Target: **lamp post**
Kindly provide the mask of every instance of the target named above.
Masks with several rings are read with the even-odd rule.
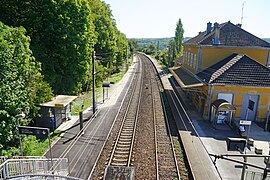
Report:
[[[92,54],[92,96],[93,106],[92,104],[93,108],[93,115],[94,115],[96,110],[95,97],[95,51],[93,51]]]
[[[25,118],[25,114],[24,113],[20,113],[22,114],[19,114],[15,116],[16,120],[17,127],[18,131],[19,140],[20,146],[20,156],[24,155],[23,154],[22,149],[22,142],[19,130],[20,123],[19,125],[19,119],[21,119]]]

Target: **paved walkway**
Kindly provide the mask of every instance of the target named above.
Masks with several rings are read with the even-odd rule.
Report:
[[[242,165],[230,161],[218,159],[216,162],[216,166],[213,165],[214,158],[209,158],[208,153],[217,154],[237,154],[241,155],[239,151],[227,151],[227,147],[226,140],[227,137],[240,137],[237,131],[224,124],[218,125],[217,129],[214,129],[209,122],[205,120],[196,112],[195,108],[190,107],[187,111],[192,122],[196,130],[200,137],[195,136],[188,132],[183,131],[179,130],[180,135],[182,140],[185,147],[185,151],[190,162],[190,165],[194,175],[195,179],[224,179],[229,180],[236,179],[240,179],[242,170]],[[269,151],[270,133],[266,132],[255,123],[252,123],[250,131],[250,138],[254,139],[254,145],[248,147],[247,154],[255,154],[255,148],[262,149],[262,154],[268,155]],[[172,75],[161,76],[162,81],[166,90],[173,90],[172,85],[169,79]],[[265,165],[262,158],[248,158],[248,162],[265,168]],[[152,60],[158,69],[158,73],[162,71],[162,68],[158,65],[156,61],[152,59]],[[246,170],[249,171],[262,172],[261,170],[250,167]],[[243,157],[236,157],[232,158],[243,162]],[[186,105],[189,106],[189,100],[185,98],[186,102]],[[221,177],[217,174],[219,173]]]
[[[232,154],[241,153],[234,151],[227,151],[227,146],[225,140],[228,137],[239,137],[236,131],[231,129],[225,125],[220,125],[217,129],[213,129],[211,125],[206,121],[194,111],[192,110],[188,112],[197,131],[200,137],[200,138],[191,134],[188,132],[180,131],[182,140],[185,146],[187,155],[193,172],[196,179],[220,179],[215,167],[212,162],[207,153],[220,154]],[[263,154],[269,154],[269,147],[268,143],[270,140],[270,133],[265,131],[254,123],[253,123],[251,127],[250,134],[250,138],[254,138],[254,146],[250,147],[247,152],[248,153],[254,154],[255,147],[263,149]],[[221,160],[217,160],[216,165],[223,179],[239,179],[241,174],[241,165],[229,161]],[[123,89],[129,76],[129,73],[127,73],[120,82],[113,85],[109,88],[109,97],[104,104],[99,103],[99,106],[108,106],[113,104],[116,102],[118,95]],[[152,59],[153,62],[157,68],[164,86],[166,90],[173,90],[171,83],[169,80],[170,76],[162,74],[162,68],[156,61]],[[72,116],[72,119],[63,123],[58,129],[64,131],[71,128],[74,124],[78,123],[79,116]],[[261,159],[248,159],[248,162],[256,163],[257,165],[264,166],[263,160]],[[91,110],[91,108],[85,111],[84,113],[89,113]],[[259,171],[253,168],[249,168],[249,170]],[[234,158],[241,161],[244,159],[242,158]],[[202,141],[206,149],[202,146]],[[100,97],[99,101],[100,103],[102,99]],[[131,66],[131,71],[133,67],[135,66]]]

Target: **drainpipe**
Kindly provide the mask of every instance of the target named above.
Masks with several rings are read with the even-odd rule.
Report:
[[[269,118],[270,114],[270,110],[269,108],[267,115],[267,117],[265,125],[265,129],[263,130],[267,131],[268,127]]]
[[[208,84],[209,88],[208,86],[208,106],[207,115],[207,119],[210,120],[210,113],[211,109],[212,95],[212,90],[213,88],[211,84]]]

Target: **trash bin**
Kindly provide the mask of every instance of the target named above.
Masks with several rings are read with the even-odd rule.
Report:
[[[69,112],[67,114],[67,120],[71,120],[72,116],[72,114],[73,113]]]
[[[238,130],[241,137],[246,137],[247,136],[246,131],[244,126],[240,125]]]

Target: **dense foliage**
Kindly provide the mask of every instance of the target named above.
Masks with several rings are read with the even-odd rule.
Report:
[[[173,59],[174,59],[178,58],[182,56],[182,44],[184,39],[183,37],[184,31],[183,26],[180,18],[177,23],[175,31],[174,44],[174,54]]]
[[[2,152],[2,148],[8,149],[11,145],[17,144],[16,115],[22,112],[26,113],[27,117],[32,117],[36,115],[37,109],[35,105],[51,97],[52,93],[50,87],[42,81],[43,77],[40,72],[41,70],[40,63],[38,63],[32,55],[32,52],[29,47],[30,43],[30,38],[25,35],[25,30],[23,27],[13,28],[7,26],[0,22],[0,65],[1,69],[0,74],[0,110],[0,149]],[[27,124],[29,120],[25,120],[20,123]]]
[[[7,149],[15,142],[14,146],[16,146],[17,131],[15,129],[15,115],[21,112],[27,113],[29,121],[25,121],[25,125],[36,115],[37,105],[51,98],[53,94],[79,94],[87,89],[88,83],[91,78],[91,55],[92,51],[96,51],[97,60],[96,65],[96,72],[101,72],[96,75],[96,81],[98,85],[109,73],[113,73],[119,71],[120,67],[124,65],[129,48],[127,40],[124,34],[119,31],[113,18],[109,5],[100,0],[28,0],[24,1],[12,0],[0,0],[0,20],[5,24],[1,24],[1,32],[0,53],[1,57],[0,62],[2,68],[1,73],[0,91],[1,95],[0,104],[0,119],[1,147]]]
[[[83,0],[75,1],[76,0],[56,1],[48,0],[50,1],[30,0],[26,1],[4,0],[0,4],[0,16],[2,21],[7,24],[13,26],[24,26],[26,29],[28,34],[31,38],[31,48],[36,59],[42,63],[42,71],[45,77],[45,79],[52,87],[55,94],[61,94],[59,93],[70,94],[75,93],[80,91],[82,86],[87,80],[87,72],[90,62],[92,48],[95,42],[94,26],[91,19],[92,17],[88,3]]]
[[[116,24],[113,18],[112,13],[108,4],[103,1],[97,0],[89,0],[90,7],[93,13],[94,19],[95,30],[97,34],[97,42],[94,46],[97,56],[100,61],[99,61],[105,69],[102,70],[107,72],[102,74],[107,76],[107,73],[111,73],[118,72],[119,68],[123,63],[126,56],[126,50],[128,46],[127,40],[124,34],[117,29]]]
[[[172,38],[139,38],[137,39],[130,39],[137,42],[137,50],[142,50],[149,47],[151,45],[155,46],[156,48],[156,50],[163,50],[167,48],[169,41],[174,39]]]

